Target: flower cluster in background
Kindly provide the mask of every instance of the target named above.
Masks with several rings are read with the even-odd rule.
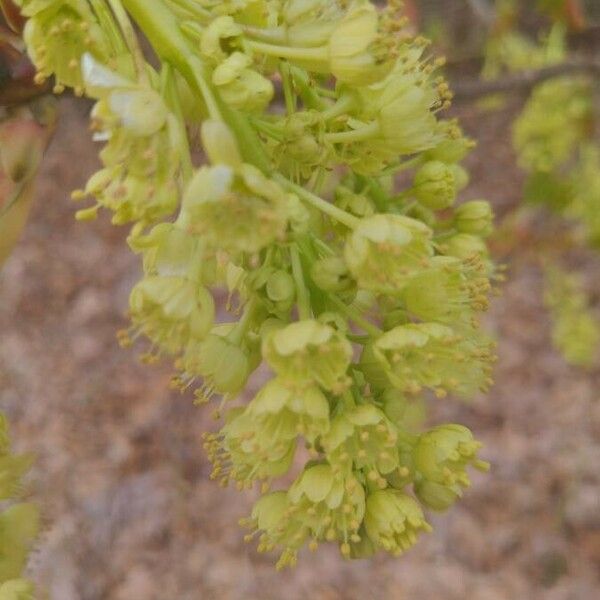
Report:
[[[131,328],[118,334],[123,345],[132,345],[140,335],[151,340],[144,360],[172,357],[177,369],[174,387],[195,389],[199,404],[220,398],[216,414],[225,420],[220,432],[205,435],[215,480],[244,489],[258,483],[263,494],[244,523],[262,551],[279,550],[279,566],[294,565],[301,546],[335,542],[344,557],[366,557],[380,550],[399,556],[430,528],[423,509],[447,510],[469,485],[468,468],[487,470],[471,431],[458,424],[443,424],[428,430],[415,427],[412,417],[422,398],[470,397],[490,386],[495,344],[481,331],[479,317],[486,308],[495,273],[485,245],[494,221],[490,205],[481,199],[456,204],[469,176],[459,164],[473,146],[455,122],[440,117],[453,97],[425,40],[413,33],[397,0],[380,9],[367,0],[18,0],[27,21],[24,36],[40,82],[52,76],[56,93],[68,87],[97,101],[91,115],[94,138],[103,143],[101,168],[73,198],[94,200],[76,214],[80,220],[93,219],[101,208],[111,210],[114,224],[130,224],[129,246],[142,257],[144,274],[130,294]],[[267,366],[271,377],[248,403],[240,396],[259,365]],[[139,26],[160,60],[152,67],[141,51],[132,22]],[[227,317],[219,320],[213,292],[225,289],[229,296]]]
[[[600,145],[598,141],[595,78],[588,73],[583,72],[555,76],[536,85],[513,126],[513,140],[520,167],[528,174],[523,194],[525,206],[542,206],[563,217],[569,228],[570,239],[562,244],[555,241],[552,256],[544,257],[547,291],[546,300],[552,319],[554,344],[569,363],[582,366],[594,365],[600,346],[600,322],[593,312],[593,303],[580,276],[568,276],[563,263],[569,246],[586,246],[596,250],[600,244]],[[555,19],[555,24],[538,40],[533,40],[514,26],[520,8],[511,0],[499,0],[497,31],[488,39],[483,78],[495,78],[506,72],[518,73],[530,69],[560,66],[570,60],[565,19],[574,17],[569,2],[548,0],[540,3],[540,8]],[[578,19],[571,27],[580,27]]]
[[[39,518],[37,508],[32,504],[14,501],[20,494],[22,486],[21,479],[29,468],[31,461],[29,456],[11,454],[7,423],[4,415],[0,412],[0,500],[4,506],[0,514],[0,600],[34,600],[34,589],[31,583],[22,578],[23,572],[30,549],[37,535]]]

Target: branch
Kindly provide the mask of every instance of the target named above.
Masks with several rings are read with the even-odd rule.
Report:
[[[456,101],[467,101],[483,97],[491,94],[515,92],[520,93],[527,93],[536,85],[547,80],[562,76],[580,73],[586,73],[600,78],[600,60],[585,60],[581,59],[550,66],[535,70],[526,71],[509,75],[498,79],[490,80],[483,80],[473,79],[455,82],[452,87]]]

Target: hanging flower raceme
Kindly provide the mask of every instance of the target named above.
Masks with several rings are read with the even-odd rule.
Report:
[[[115,223],[135,223],[128,242],[143,259],[144,274],[130,294],[131,330],[120,335],[127,346],[142,334],[153,343],[147,358],[170,354],[175,360],[174,388],[193,390],[199,404],[221,395],[215,417],[225,419],[218,432],[205,434],[204,445],[213,465],[212,479],[244,489],[259,485],[262,495],[244,523],[258,539],[258,551],[280,551],[279,567],[294,565],[304,544],[315,550],[320,543],[335,542],[344,558],[366,557],[382,550],[398,556],[430,529],[421,507],[439,509],[456,500],[467,483],[465,467],[483,468],[470,432],[452,424],[422,433],[420,391],[467,397],[489,387],[493,346],[480,330],[478,314],[487,308],[492,271],[485,240],[492,228],[492,210],[484,200],[460,201],[469,176],[459,164],[472,146],[455,122],[437,119],[452,97],[423,41],[408,31],[397,0],[381,8],[366,0],[244,0],[191,2],[122,0],[107,7],[99,0],[78,15],[89,24],[90,40],[74,41],[75,16],[69,24],[66,48],[57,48],[50,16],[89,3],[40,1],[22,2],[38,25],[29,52],[47,52],[39,70],[63,78],[64,61],[74,61],[78,76],[69,80],[97,102],[91,116],[96,139],[107,143],[101,153],[103,167],[76,196],[93,195],[99,204],[78,214],[82,220],[94,216],[101,205],[113,211]],[[146,64],[129,17],[141,28],[156,52],[158,67]],[[251,400],[243,392],[261,364],[267,377]],[[215,301],[215,291],[228,296],[222,311]],[[394,187],[395,172],[402,171],[402,189]]]

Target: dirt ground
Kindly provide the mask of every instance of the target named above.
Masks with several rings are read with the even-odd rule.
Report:
[[[440,400],[432,407],[432,422],[457,421],[468,425],[485,444],[483,455],[494,465],[490,475],[478,477],[463,501],[446,515],[432,517],[436,530],[403,558],[345,563],[332,548],[303,556],[297,570],[276,573],[270,556],[260,556],[244,542],[236,521],[247,513],[252,499],[232,489],[223,490],[208,480],[209,466],[201,446],[200,434],[215,425],[188,397],[169,391],[170,365],[152,368],[141,365],[133,352],[119,349],[114,332],[123,325],[128,292],[139,274],[138,260],[125,248],[124,231],[111,227],[106,218],[91,224],[76,224],[68,195],[95,167],[95,153],[86,128],[86,107],[65,99],[60,128],[43,167],[35,210],[20,246],[0,276],[0,405],[11,419],[17,449],[37,454],[29,492],[43,507],[45,526],[29,572],[51,600],[434,600],[594,600],[600,592],[600,370],[584,371],[567,367],[550,346],[546,315],[541,305],[540,274],[533,261],[508,256],[509,280],[489,315],[488,325],[501,339],[494,391],[467,406]],[[509,115],[484,116],[471,112],[465,115],[468,130],[483,140],[472,162],[473,182],[466,198],[489,197],[502,212],[519,198],[520,177],[513,169],[507,138]],[[600,261],[590,260],[587,273],[600,273]]]

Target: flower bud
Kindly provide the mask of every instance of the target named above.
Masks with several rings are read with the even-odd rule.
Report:
[[[235,137],[225,123],[215,120],[209,119],[203,122],[201,130],[202,144],[211,164],[216,165],[222,164],[227,165],[233,168],[239,168],[242,164],[242,160]]]
[[[266,293],[268,298],[276,305],[279,310],[289,310],[292,306],[296,297],[296,287],[293,277],[287,271],[277,270],[270,275],[266,283]]]
[[[453,204],[456,197],[457,188],[454,171],[452,167],[439,161],[431,161],[424,164],[417,172],[414,179],[413,192],[417,198],[423,205],[432,210],[442,210],[448,208]]]
[[[492,231],[494,215],[489,202],[482,200],[476,200],[467,202],[458,207],[454,214],[454,224],[457,230],[461,233],[470,234],[485,237],[489,236]]]
[[[459,165],[455,164],[451,164],[450,166],[454,176],[456,187],[457,192],[465,189],[469,185],[470,181],[470,177],[468,171],[463,167]]]
[[[478,236],[466,233],[459,233],[446,240],[441,247],[443,253],[448,256],[452,256],[464,260],[472,259],[474,257],[486,258],[488,254],[488,250],[484,241]]]
[[[438,124],[441,132],[444,136],[440,142],[433,148],[424,153],[428,160],[439,161],[449,164],[456,164],[463,160],[474,146],[474,142],[465,137],[455,121],[443,121]]]
[[[216,67],[213,73],[212,80],[219,92],[224,102],[235,109],[252,113],[264,111],[273,98],[274,90],[272,82],[250,67],[252,63],[251,57],[236,51]]]
[[[344,292],[353,288],[355,284],[344,260],[340,257],[334,256],[330,256],[318,260],[311,266],[311,277],[315,284],[322,290],[334,292]]]
[[[227,54],[222,48],[230,46],[244,33],[241,25],[237,24],[230,15],[216,17],[203,31],[200,47],[201,54],[212,63],[219,64],[227,58]]]

